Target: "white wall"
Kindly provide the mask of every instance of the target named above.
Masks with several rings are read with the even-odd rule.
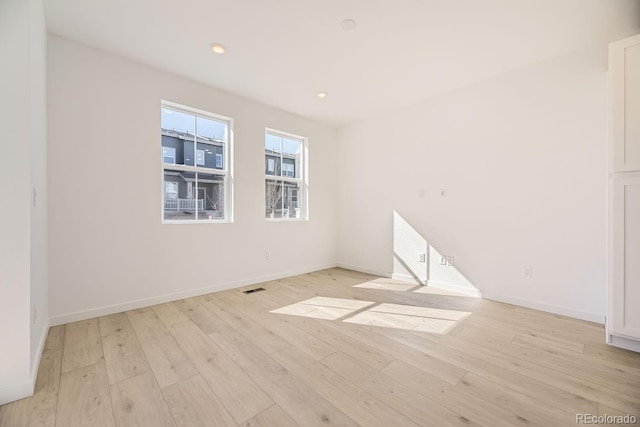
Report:
[[[50,309],[53,323],[59,323],[238,285],[335,265],[337,223],[335,210],[336,131],[332,128],[169,74],[155,70],[120,57],[50,35],[48,55],[49,185],[49,233]],[[232,117],[235,121],[235,222],[230,224],[161,225],[160,104],[161,99]],[[308,137],[310,157],[310,218],[308,222],[267,223],[264,218],[264,132],[265,126]],[[272,251],[272,259],[266,262],[264,253]],[[213,60],[210,72],[216,72]]]
[[[48,232],[47,207],[48,200],[47,173],[47,149],[46,70],[47,33],[42,0],[30,0],[31,7],[29,95],[30,99],[29,132],[32,197],[31,212],[30,265],[31,310],[36,310],[31,312],[31,362],[32,376],[36,374],[37,368],[49,325],[48,295],[47,236]]]
[[[388,275],[393,268],[392,217],[394,210],[441,254],[454,256],[458,285],[465,287],[466,278],[483,296],[602,322],[605,310],[606,224],[606,103],[606,47],[604,43],[595,49],[576,52],[506,74],[423,103],[345,127],[339,131],[340,167],[339,264]],[[523,278],[523,266],[533,267],[533,278]],[[441,274],[437,281],[446,281],[446,275]],[[446,189],[446,197],[441,196],[441,189]]]
[[[0,404],[32,394],[40,354],[48,325],[46,267],[46,188],[44,166],[46,155],[45,79],[46,31],[41,0],[22,1],[16,0],[5,0],[0,3],[0,57],[4,58],[0,63],[0,142],[2,149],[0,160],[0,192],[3,201],[0,218],[0,350]],[[38,188],[40,200],[36,209],[31,207],[31,186]],[[31,305],[36,306],[37,318],[31,323]]]

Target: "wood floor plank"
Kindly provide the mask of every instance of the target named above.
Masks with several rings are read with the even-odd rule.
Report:
[[[105,364],[109,383],[113,384],[128,378],[150,371],[145,355],[125,313],[120,313],[112,315],[101,317],[98,320],[101,333],[104,355]]]
[[[553,352],[559,349],[565,349],[582,354],[584,351],[584,343],[577,343],[568,341],[528,335],[528,336],[517,334],[512,343],[539,349],[544,349]]]
[[[95,364],[103,359],[103,352],[97,318],[67,324],[65,330],[64,346],[62,364],[62,373]]]
[[[304,383],[269,355],[253,344],[243,335],[221,331],[221,333],[211,334],[212,339],[256,381],[289,416],[302,426],[356,426],[356,423],[309,386]]]
[[[483,338],[490,338],[494,342],[498,342],[502,344],[507,344],[512,343],[516,336],[516,332],[503,330],[494,328],[487,328],[479,327],[474,323],[464,321],[447,335],[459,337],[461,339],[475,338],[479,336]]]
[[[327,367],[305,355],[305,354],[293,347],[289,347],[271,355],[271,356],[292,372],[300,379],[324,396],[327,400],[360,425],[365,426],[375,426],[386,427],[394,425],[399,425],[409,427],[418,427],[418,425],[400,413],[394,410],[368,393],[363,391],[354,384],[332,371]]]
[[[36,384],[33,396],[14,402],[8,404],[0,407],[0,427],[32,426],[43,427],[54,427],[59,388],[62,354],[62,349],[57,350],[48,350],[44,352],[40,364]]]
[[[158,316],[166,326],[171,326],[175,324],[187,321],[188,319],[176,306],[174,303],[167,303],[154,306],[153,305],[153,309]]]
[[[185,353],[237,423],[244,422],[271,406],[274,402],[257,384],[202,331],[190,321],[169,325],[169,330]]]
[[[330,346],[353,356],[375,369],[380,369],[392,361],[394,358],[381,349],[373,347],[353,339],[343,334],[337,334],[330,328],[317,320],[308,318],[295,316],[278,314],[277,316],[288,323],[297,327],[305,332],[321,339]]]
[[[255,321],[232,307],[226,304],[214,294],[209,294],[197,298],[203,305],[219,317],[236,325],[238,330],[260,348],[267,353],[273,353],[289,346],[290,344],[275,333],[260,323]]]
[[[474,355],[473,350],[463,351],[458,351],[451,349],[444,345],[436,345],[409,331],[392,331],[382,328],[378,328],[374,332],[382,334],[432,356],[447,361],[468,371],[476,373],[484,377],[516,391],[520,392],[569,412],[576,411],[594,413],[597,409],[597,403],[578,395],[545,383],[541,381],[504,368]]]
[[[593,357],[609,361],[638,369],[640,369],[640,353],[635,352],[615,347],[603,343],[598,344],[589,343],[585,345],[584,353]]]
[[[133,426],[140,427],[175,427],[176,425],[156,381],[151,371],[143,374],[123,380],[111,386],[111,397],[113,404],[113,411],[117,427],[123,427]]]
[[[636,414],[632,415],[636,418],[631,417],[632,414],[612,408],[608,407],[605,405],[600,404],[598,408],[598,415],[603,416],[612,417],[616,417],[615,420],[608,421],[607,425],[624,426],[633,427],[637,427],[640,415]]]
[[[535,365],[540,365],[544,370],[555,371],[579,378],[583,381],[595,384],[617,393],[632,396],[637,395],[640,388],[640,371],[629,368],[614,366],[609,366],[605,363],[594,365],[592,360],[581,353],[577,353],[563,346],[552,349],[547,344],[541,344],[537,341],[518,341],[514,340],[513,344],[508,343],[497,346],[490,339],[478,342],[473,338],[467,337],[464,342],[471,342],[499,352],[521,361],[527,362],[526,366],[532,369],[536,369]],[[475,338],[481,337],[479,333]]]
[[[56,415],[56,427],[74,426],[111,427],[115,426],[112,409],[108,382],[104,362],[100,361],[99,363],[70,371],[61,375]]]
[[[575,414],[640,415],[640,354],[606,345],[602,325],[496,302],[415,286],[338,268],[319,271],[113,315],[52,327],[47,334],[34,396],[0,407],[0,427],[40,426],[44,427],[166,425],[276,426],[339,425],[385,426],[390,425],[529,425],[552,426],[575,425]],[[424,332],[396,329],[406,312],[426,318],[442,314],[455,324],[447,331]],[[321,320],[270,311],[309,300],[348,315],[334,320]],[[367,310],[389,314],[386,324],[375,315],[367,325],[342,321]],[[266,291],[246,295],[241,291],[262,286]],[[375,303],[366,309],[360,309],[364,300]]]
[[[51,426],[55,426],[55,418],[58,399],[62,360],[62,350],[60,346],[60,350],[50,350],[44,351],[41,359],[35,386],[34,395],[30,398],[29,415],[31,419],[28,425]]]
[[[177,426],[192,427],[207,427],[211,426],[222,427],[236,427],[237,425],[231,416],[200,375],[197,375],[193,377],[169,386],[163,389],[163,394],[171,412],[176,422]]]
[[[604,340],[604,331],[600,332],[589,329],[583,329],[575,327],[574,324],[558,323],[553,323],[553,318],[542,321],[536,317],[515,316],[500,312],[479,310],[476,314],[475,322],[489,324],[497,328],[507,328],[518,333],[533,336],[546,337],[549,339],[578,343],[600,342]]]
[[[151,368],[161,388],[192,377],[198,372],[159,318],[153,310],[140,313],[127,312],[130,321]]]
[[[468,393],[462,389],[447,383],[425,372],[406,364],[401,361],[396,360],[380,371],[431,400],[456,413],[481,425],[502,426],[507,427],[530,424],[528,420],[521,416],[513,414],[483,399]]]
[[[275,427],[273,426],[282,427],[299,427],[299,425],[277,405],[273,405],[273,406],[262,412],[246,422],[240,425],[239,427]]]
[[[31,416],[29,412],[30,403],[29,398],[25,398],[0,406],[0,427],[10,427],[26,425],[26,423],[31,421]]]
[[[288,323],[284,320],[269,313],[269,311],[280,306],[280,304],[275,304],[264,298],[254,299],[242,298],[237,293],[228,292],[218,294],[218,297],[227,304],[232,306],[253,320],[264,325],[284,339],[289,343],[316,360],[320,360],[338,350],[323,341],[315,337]]]
[[[328,326],[334,328],[342,333],[373,347],[382,348],[390,355],[449,383],[453,385],[457,384],[467,372],[466,370],[440,359],[400,343],[382,335],[373,332],[367,328],[360,325],[341,323],[322,322]]]
[[[57,325],[49,328],[43,351],[44,352],[52,350],[58,350],[62,351],[64,346],[64,342],[65,332],[66,328],[65,325]]]
[[[376,371],[345,354],[339,352],[331,355],[322,361],[325,366],[352,382],[356,385],[392,407],[419,425],[462,426],[477,426],[480,425],[436,403],[389,377]]]
[[[577,378],[572,374],[562,371],[551,369],[547,366],[543,366],[530,360],[517,357],[509,353],[509,348],[491,349],[466,341],[462,341],[454,337],[449,337],[445,344],[455,350],[463,350],[471,351],[476,355],[487,361],[528,377],[541,380],[560,389],[573,393],[595,402],[599,402],[609,406],[634,413],[640,412],[640,395],[634,393],[639,389],[631,385],[619,384],[615,382],[606,385],[593,383],[593,378],[588,378],[586,372],[582,378]],[[623,386],[631,391],[626,394],[617,393],[613,390]]]
[[[483,399],[525,420],[534,425],[563,427],[571,424],[575,419],[575,413],[563,411],[536,399],[514,390],[503,386],[473,373],[468,373],[460,382],[457,387],[465,389],[469,393],[473,394],[479,398]]]

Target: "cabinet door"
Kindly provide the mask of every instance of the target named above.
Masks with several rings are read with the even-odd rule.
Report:
[[[612,118],[611,127],[613,143],[613,172],[620,172],[640,170],[640,34],[611,44],[610,49],[609,67],[610,77]]]
[[[614,178],[613,183],[613,209],[611,213],[613,222],[612,256],[612,281],[610,290],[611,306],[611,332],[633,338],[640,338],[640,173],[633,172],[631,176]]]

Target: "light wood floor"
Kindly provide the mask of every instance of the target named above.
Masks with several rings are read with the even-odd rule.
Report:
[[[338,268],[261,284],[266,291],[245,295],[242,288],[50,328],[42,358],[34,396],[0,407],[0,426],[152,426],[397,426],[515,426],[520,425],[565,426],[576,425],[576,413],[640,416],[640,355],[605,345],[603,326],[495,302],[438,292],[415,293],[416,288],[370,289],[353,285],[383,287],[399,283]],[[421,307],[433,309],[406,308],[409,317],[368,311],[374,304],[332,321],[305,317],[312,309],[293,307],[303,315],[275,314],[269,312],[317,296]],[[349,309],[348,300],[341,309],[321,307],[313,312],[328,317]],[[343,321],[364,312],[358,317],[384,326]],[[412,314],[428,312],[443,320],[414,318]],[[417,324],[434,330],[428,333],[409,329]]]

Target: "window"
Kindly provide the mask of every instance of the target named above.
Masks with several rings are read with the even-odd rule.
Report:
[[[163,147],[163,161],[164,163],[175,164],[176,160],[176,151],[174,147]]]
[[[282,175],[288,177],[294,177],[294,165],[295,164],[286,162],[282,164],[282,168],[283,172]]]
[[[307,142],[306,138],[301,137],[273,130],[267,129],[265,133],[265,157],[266,161],[265,182],[265,218],[270,219],[307,219],[308,215],[307,208]]]
[[[176,182],[167,182],[169,181],[165,182],[165,198],[168,199],[177,199],[178,193],[178,183]]]
[[[162,214],[163,223],[211,222],[232,221],[231,201],[232,183],[230,162],[232,150],[231,119],[206,112],[167,102],[161,104],[161,130],[162,164],[164,188]]]

